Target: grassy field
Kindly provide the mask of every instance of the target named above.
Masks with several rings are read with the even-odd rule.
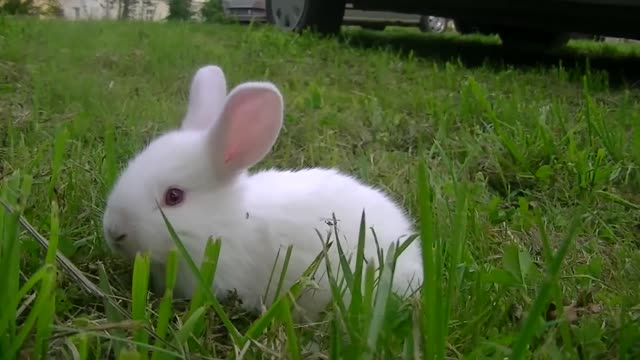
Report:
[[[146,352],[176,358],[430,358],[640,359],[640,133],[639,46],[576,42],[560,54],[528,56],[505,53],[492,38],[423,35],[392,31],[385,35],[351,29],[338,40],[284,34],[262,26],[72,22],[0,19],[0,193],[28,222],[105,293],[114,294],[109,302],[89,292],[66,271],[21,228],[16,242],[16,219],[0,210],[0,358],[27,358],[46,353],[52,358],[147,358]],[[180,124],[191,77],[198,67],[212,62],[225,69],[230,87],[247,80],[272,80],[285,96],[285,127],[272,153],[258,167],[336,166],[388,191],[407,208],[421,228],[423,244],[434,244],[424,295],[380,305],[383,291],[363,288],[365,306],[328,314],[326,322],[299,327],[292,323],[284,301],[259,319],[242,313],[233,302],[223,301],[225,324],[212,309],[217,303],[205,297],[171,306],[171,294],[146,295],[145,258],[140,258],[132,278],[132,266],[109,254],[102,240],[101,219],[106,194],[125,162],[155,136]],[[116,311],[115,301],[132,316],[132,321]]]

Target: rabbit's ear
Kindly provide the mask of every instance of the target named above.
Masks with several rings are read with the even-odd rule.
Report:
[[[283,123],[283,114],[284,102],[281,93],[274,84],[267,82],[246,82],[234,88],[229,94],[218,121],[209,130],[209,142],[214,160],[214,165],[221,174],[231,175],[248,168],[260,161],[271,149],[277,138]]]
[[[182,129],[204,130],[210,127],[218,117],[225,102],[227,90],[225,75],[220,67],[213,65],[207,65],[199,69],[194,76],[191,84],[187,112],[182,123]]]

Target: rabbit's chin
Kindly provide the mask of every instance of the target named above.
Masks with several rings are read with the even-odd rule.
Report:
[[[157,264],[163,266],[165,266],[169,252],[174,246],[171,239],[160,234],[153,234],[153,235],[142,237],[131,237],[121,242],[115,242],[107,241],[107,245],[114,256],[119,257],[134,264],[137,256],[148,256],[151,264]]]

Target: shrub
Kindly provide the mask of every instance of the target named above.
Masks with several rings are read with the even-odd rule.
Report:
[[[169,20],[184,20],[186,21],[190,20],[193,14],[191,10],[191,0],[169,0],[169,14],[166,19]]]
[[[208,22],[216,22],[214,23],[228,22],[228,20],[225,16],[223,7],[222,0],[209,0],[203,5],[200,11],[203,21]]]

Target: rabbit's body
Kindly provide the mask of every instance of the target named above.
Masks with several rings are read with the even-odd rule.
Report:
[[[366,209],[365,217],[367,228],[365,254],[366,260],[377,259],[375,241],[369,228],[373,226],[382,249],[386,251],[391,242],[403,239],[413,231],[404,214],[380,192],[334,170],[313,168],[297,171],[264,171],[246,177],[242,185],[238,186],[235,201],[237,207],[227,208],[208,217],[210,221],[206,231],[200,235],[198,239],[206,239],[210,234],[224,239],[216,277],[216,287],[223,291],[235,289],[247,307],[257,309],[264,294],[278,251],[280,255],[269,293],[273,296],[287,245],[293,245],[293,251],[284,285],[288,289],[323,249],[319,233],[325,242],[330,231],[332,240],[336,238],[332,225],[332,212],[336,215],[341,245],[353,257],[358,239],[362,209]],[[411,271],[416,273],[414,281],[421,276],[419,252],[408,252],[396,266],[397,287],[401,292],[407,289],[406,279]],[[301,299],[298,304],[309,313],[316,313],[329,300],[330,292],[316,292],[312,295]],[[328,284],[324,264],[317,271],[319,284],[326,288]],[[330,248],[332,270],[336,270],[340,267],[336,254],[336,243]],[[238,264],[242,264],[242,271],[238,271]],[[201,230],[206,224],[198,224]],[[207,201],[217,201],[213,198]]]
[[[332,216],[335,212],[340,243],[349,257],[354,257],[358,240],[361,216],[364,209],[367,231],[365,250],[366,260],[378,261],[377,249],[370,227],[374,230],[381,249],[386,251],[392,242],[403,241],[414,232],[404,211],[383,193],[333,169],[314,168],[299,170],[267,170],[249,174],[248,168],[267,154],[276,138],[282,122],[282,100],[276,88],[271,84],[251,83],[240,85],[226,97],[226,85],[219,69],[215,67],[206,67],[197,74],[192,87],[189,110],[181,129],[161,136],[131,161],[110,195],[104,217],[105,237],[114,250],[132,258],[138,252],[151,251],[153,280],[162,287],[166,257],[173,244],[158,210],[160,205],[197,265],[201,262],[208,237],[221,238],[222,245],[214,283],[215,294],[222,297],[229,291],[236,290],[246,309],[259,310],[263,301],[268,305],[273,299],[287,246],[294,245],[283,287],[287,288],[294,283],[322,250],[322,241],[331,233],[330,259],[334,275],[340,266],[337,256]],[[419,243],[415,242],[401,254],[396,265],[394,281],[396,292],[418,289],[423,279]],[[314,278],[321,289],[308,291],[298,302],[305,316],[314,319],[331,298],[325,266],[322,262]],[[195,288],[196,280],[182,261],[175,289],[177,297],[189,297]],[[262,299],[273,270],[268,299]],[[279,250],[278,264],[273,268]]]

